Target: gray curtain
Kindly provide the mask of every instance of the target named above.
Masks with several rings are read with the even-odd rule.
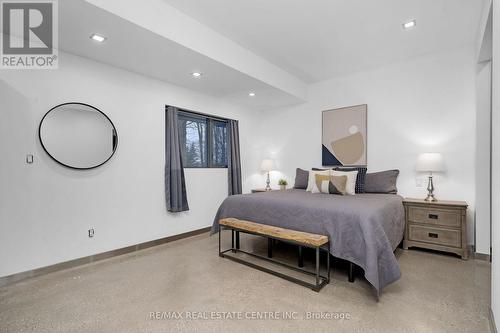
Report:
[[[239,134],[238,121],[234,120],[228,120],[228,195],[242,194],[241,166],[240,155]]]
[[[178,109],[174,107],[168,106],[166,108],[166,129],[165,156],[166,160],[165,169],[165,188],[166,204],[168,212],[180,212],[189,210],[187,199],[184,173],[181,155],[181,151],[178,126]]]

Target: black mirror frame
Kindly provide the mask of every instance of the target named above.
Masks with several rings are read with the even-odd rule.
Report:
[[[47,154],[49,156],[56,162],[61,165],[68,168],[78,170],[88,170],[97,168],[103,165],[109,161],[114,155],[117,149],[118,145],[118,136],[116,128],[114,124],[108,116],[103,112],[97,108],[91,105],[85,103],[77,102],[66,102],[68,103],[63,103],[55,106],[45,113],[40,122],[38,128],[38,134],[39,140],[43,149]],[[113,153],[103,162],[95,166],[83,168],[76,167],[65,164],[56,159],[55,157],[50,154],[44,145],[41,136],[41,127],[45,118],[49,113],[55,109],[65,105],[70,105],[68,104],[73,104],[82,105],[93,109],[100,113],[109,121],[113,128]]]

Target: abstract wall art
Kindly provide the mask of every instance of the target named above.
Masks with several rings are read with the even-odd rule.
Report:
[[[327,166],[365,166],[367,163],[367,105],[361,105],[323,111],[322,114],[322,165]]]

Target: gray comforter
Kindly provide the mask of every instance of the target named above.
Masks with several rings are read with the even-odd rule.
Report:
[[[225,199],[215,217],[211,233],[216,233],[219,228],[218,221],[223,218],[230,217],[307,232],[328,235],[330,240],[330,251],[333,256],[347,260],[363,268],[365,272],[365,277],[375,288],[378,296],[382,288],[399,279],[401,274],[398,263],[393,252],[402,239],[404,230],[404,210],[401,196],[390,194],[358,194],[354,196],[345,196],[326,194],[313,194],[304,190],[288,190],[231,196]]]

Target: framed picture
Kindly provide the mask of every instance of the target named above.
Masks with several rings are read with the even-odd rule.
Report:
[[[366,166],[367,162],[367,104],[328,110],[322,112],[322,165],[327,166]]]

